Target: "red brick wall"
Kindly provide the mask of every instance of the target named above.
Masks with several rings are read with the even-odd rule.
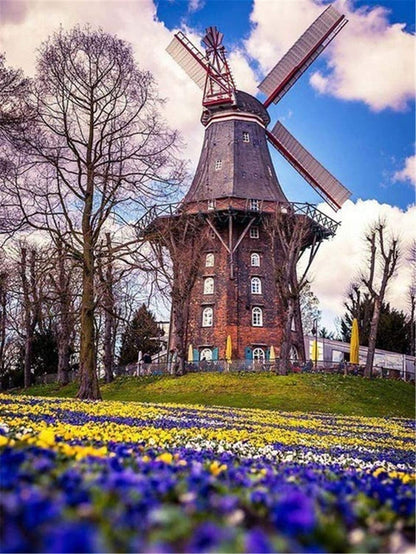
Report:
[[[231,335],[233,350],[233,359],[245,359],[245,347],[261,346],[265,349],[273,345],[277,353],[282,337],[281,305],[277,296],[273,272],[273,255],[279,260],[279,252],[272,252],[270,239],[259,223],[259,239],[254,239],[247,233],[234,255],[234,279],[230,275],[229,254],[217,237],[208,239],[204,249],[204,253],[213,252],[215,257],[214,267],[205,267],[205,258],[191,294],[188,325],[188,343],[199,349],[205,346],[219,349],[219,357],[224,359],[227,335]],[[210,304],[214,310],[214,321],[212,327],[202,327],[202,309]],[[263,310],[263,327],[253,327],[251,323],[253,306],[260,306]],[[253,275],[260,277],[262,284],[262,294],[250,294],[250,279]],[[206,276],[214,277],[215,287],[214,294],[210,295],[203,294],[203,281]],[[247,222],[234,223],[233,244],[236,243]],[[251,252],[258,252],[260,256],[260,267],[251,266]],[[225,243],[228,244],[228,225],[225,221],[223,227],[219,232]]]

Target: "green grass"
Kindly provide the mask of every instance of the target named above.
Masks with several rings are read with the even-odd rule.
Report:
[[[415,409],[413,386],[404,382],[378,379],[370,380],[357,377],[345,377],[337,375],[301,374],[282,376],[267,374],[216,374],[191,374],[180,377],[125,377],[119,378],[109,385],[101,384],[103,399],[110,400],[149,402],[167,402],[189,404],[216,405],[223,406],[306,412],[314,411],[337,414],[381,417],[388,416],[413,418]],[[16,394],[29,394],[39,396],[75,397],[78,384],[73,383],[67,386],[59,388],[55,385],[35,386]]]

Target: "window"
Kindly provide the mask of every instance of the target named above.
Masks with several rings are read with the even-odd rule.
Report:
[[[250,209],[253,211],[259,211],[260,205],[260,201],[256,199],[251,199],[250,202]]]
[[[252,326],[256,326],[261,327],[263,326],[263,312],[261,308],[259,307],[254,307],[252,310]]]
[[[211,199],[207,201],[207,206],[208,210],[214,210],[215,208],[215,200]]]
[[[206,294],[213,294],[214,292],[214,278],[212,277],[208,277],[204,279],[203,293]]]
[[[265,359],[265,353],[263,349],[258,347],[253,349],[253,360],[258,361],[264,361]]]
[[[262,292],[261,279],[257,277],[252,277],[251,280],[251,293],[254,294],[261,294]]]
[[[212,361],[212,350],[209,348],[205,348],[201,350],[200,355],[200,361],[204,361],[204,360],[208,361]]]
[[[214,254],[212,253],[207,253],[206,255],[206,259],[205,266],[208,267],[213,267],[214,265]]]
[[[211,307],[207,307],[203,309],[202,318],[202,327],[212,327],[213,325],[213,308]]]
[[[259,237],[259,231],[258,227],[251,227],[250,230],[250,238],[258,239]]]
[[[249,143],[250,141],[250,136],[248,132],[243,132],[243,142],[245,143]]]
[[[217,171],[221,169],[222,167],[222,160],[216,160],[215,165],[215,170]]]
[[[260,266],[260,255],[257,253],[252,253],[251,256],[251,266],[258,267]]]

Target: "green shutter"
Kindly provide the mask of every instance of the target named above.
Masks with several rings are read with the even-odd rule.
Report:
[[[248,360],[252,360],[253,358],[253,352],[251,347],[247,346],[245,349],[245,359]]]
[[[220,348],[216,347],[212,349],[212,360],[215,361],[219,359],[219,349]]]

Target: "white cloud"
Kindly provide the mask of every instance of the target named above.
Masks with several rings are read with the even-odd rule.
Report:
[[[343,315],[344,311],[343,302],[351,282],[359,276],[360,269],[364,268],[366,252],[364,241],[364,237],[371,224],[380,218],[385,218],[391,232],[399,236],[401,243],[402,258],[396,275],[392,280],[387,292],[386,300],[390,302],[392,307],[402,310],[407,310],[407,295],[411,280],[412,269],[406,259],[406,254],[411,244],[416,238],[416,229],[414,224],[416,220],[416,206],[410,207],[405,211],[393,206],[379,203],[375,200],[359,201],[355,203],[347,201],[338,213],[336,217],[341,223],[334,238],[323,243],[315,259],[311,269],[312,283],[311,287],[320,300],[320,307],[326,315],[323,322],[327,327],[331,324],[334,317]],[[326,204],[317,207],[330,215]]]
[[[311,85],[319,92],[333,95],[339,98],[365,102],[371,109],[378,111],[388,108],[402,111],[415,95],[415,36],[405,31],[405,24],[389,24],[389,10],[379,6],[372,7],[364,6],[355,10],[352,2],[345,0],[338,0],[335,4],[339,10],[346,15],[349,21],[325,52],[327,63],[327,73],[315,72],[310,79]],[[267,0],[255,0],[251,18],[254,28],[245,44],[250,55],[259,62],[261,68],[265,72],[271,68],[323,10],[324,6],[321,2],[310,0],[280,0],[272,3]]]
[[[409,181],[411,183],[416,187],[416,154],[406,158],[404,166],[401,170],[396,172],[393,176],[393,180],[403,182]]]
[[[188,7],[188,11],[191,13],[193,13],[202,9],[205,3],[204,0],[189,0]]]
[[[234,50],[229,54],[228,58],[230,66],[235,82],[236,87],[238,90],[242,90],[250,94],[255,95],[257,92],[257,87],[258,81],[254,72],[250,66],[244,54],[241,50]]]

